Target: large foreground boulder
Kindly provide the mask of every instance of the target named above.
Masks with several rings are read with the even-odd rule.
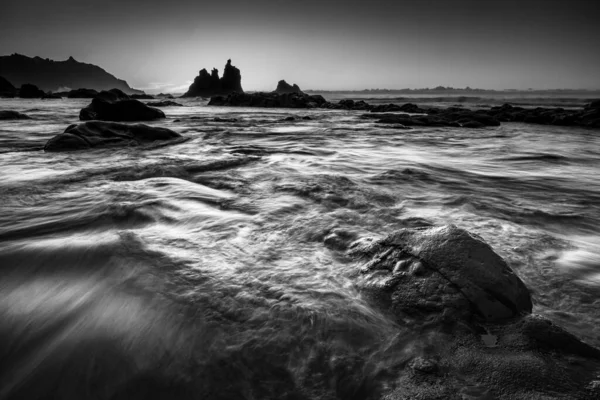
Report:
[[[112,89],[109,91],[103,91],[96,96],[89,105],[80,111],[80,120],[85,121],[93,120],[110,121],[146,121],[165,118],[165,114],[160,110],[156,108],[150,107],[139,101],[131,98],[120,90],[116,89]]]
[[[393,383],[382,397],[389,400],[432,399],[600,399],[600,352],[544,317],[531,314],[532,304],[530,292],[499,255],[479,237],[454,225],[430,228],[401,229],[382,239],[362,239],[351,244],[349,254],[360,258],[359,287],[365,297],[392,315],[398,322],[399,334],[386,347],[386,353],[394,356]]]
[[[532,303],[528,289],[502,258],[498,255],[479,237],[453,225],[423,229],[404,229],[393,233],[381,240],[356,242],[352,252],[370,260],[362,268],[363,275],[362,286],[373,293],[377,299],[382,301],[400,318],[418,316],[424,318],[455,318],[468,319],[475,318],[487,321],[506,320],[532,311]]]
[[[158,127],[153,127],[142,124],[126,124],[110,122],[91,121],[83,123],[70,125],[63,133],[52,138],[45,144],[44,151],[66,151],[108,147],[121,147],[136,146],[151,143],[157,141],[167,141],[181,139],[181,135],[169,129]]]

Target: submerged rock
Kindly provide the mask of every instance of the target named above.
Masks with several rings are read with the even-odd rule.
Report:
[[[15,111],[9,110],[5,110],[7,111],[0,111],[0,120],[17,120],[30,119],[30,117],[25,114]]]
[[[165,118],[165,114],[159,109],[150,107],[139,101],[131,98],[120,90],[116,89],[112,89],[109,91],[102,91],[92,100],[91,104],[84,108],[80,112],[80,120],[85,121],[91,120],[112,121],[144,121]]]
[[[156,141],[168,141],[182,138],[181,135],[167,128],[153,127],[142,124],[126,124],[110,122],[91,121],[83,123],[70,125],[64,132],[50,139],[46,144],[44,148],[45,151],[65,151],[107,147],[120,147],[135,146],[150,143]]]
[[[362,286],[372,292],[400,317],[418,315],[422,316],[431,315],[435,318],[440,316],[469,319],[474,317],[488,321],[494,321],[512,318],[532,311],[531,297],[525,285],[500,257],[481,238],[453,225],[421,229],[404,229],[393,233],[381,240],[369,242],[357,242],[352,249],[354,253],[371,259],[362,269],[363,275]]]

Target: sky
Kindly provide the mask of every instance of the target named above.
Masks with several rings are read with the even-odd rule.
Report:
[[[443,86],[495,89],[600,89],[600,29],[597,0],[347,0],[343,1],[281,0],[2,0],[0,19],[0,56],[15,53],[59,60],[72,56],[79,61],[96,64],[135,87],[150,92],[185,91],[201,68],[222,70],[228,58],[240,69],[244,90],[274,90],[279,79],[298,84],[303,89],[344,90],[417,88]]]

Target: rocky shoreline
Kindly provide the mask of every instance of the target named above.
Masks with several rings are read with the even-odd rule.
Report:
[[[438,227],[403,229],[378,240],[365,238],[350,244],[348,254],[358,260],[357,284],[363,294],[374,304],[386,312],[401,325],[417,330],[426,344],[419,352],[419,356],[407,359],[396,376],[396,387],[386,395],[385,399],[549,399],[562,398],[595,399],[600,398],[600,352],[541,316],[532,314],[532,296],[523,282],[483,239],[453,225]]]

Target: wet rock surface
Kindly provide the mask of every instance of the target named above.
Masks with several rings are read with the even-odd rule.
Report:
[[[138,100],[132,99],[128,95],[117,89],[113,89],[109,91],[102,91],[92,100],[91,104],[81,110],[79,116],[82,121],[96,120],[107,121],[145,121],[165,118],[165,114],[160,110],[156,108],[150,107]]]
[[[78,124],[74,124],[66,128],[65,132],[50,139],[46,144],[43,150],[51,152],[79,150],[95,148],[136,146],[151,143],[157,141],[169,141],[179,139],[183,139],[181,135],[167,128],[153,127],[142,124],[126,124],[110,122],[92,121]]]
[[[376,296],[389,305],[395,314],[404,316],[440,314],[445,318],[473,318],[491,321],[513,318],[532,311],[531,297],[525,285],[512,271],[503,259],[499,256],[480,238],[453,225],[443,227],[416,229],[406,229],[395,232],[381,240],[355,243],[352,250],[354,254],[361,254],[372,259],[362,269],[365,287],[376,292]]]
[[[600,393],[594,382],[600,372],[600,352],[545,318],[530,314],[532,307],[531,296],[523,283],[508,266],[480,237],[450,225],[432,228],[403,229],[378,240],[365,238],[351,244],[349,254],[362,260],[357,283],[365,296],[396,317],[400,324],[418,329],[422,347],[408,350],[406,363],[390,375],[395,376],[395,387],[385,395],[385,399],[462,399],[466,398],[497,399],[554,399],[565,398],[592,399]]]

